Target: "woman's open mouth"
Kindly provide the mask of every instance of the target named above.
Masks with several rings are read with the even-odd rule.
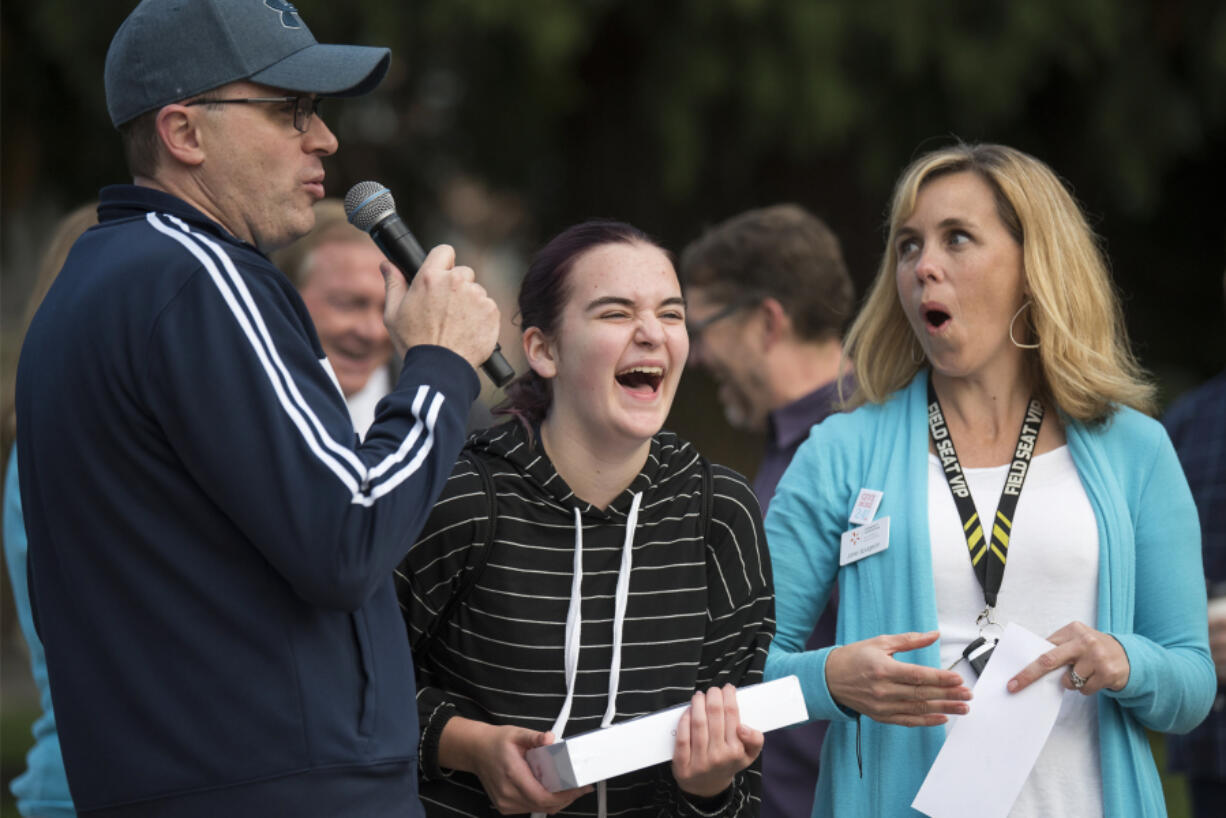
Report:
[[[929,308],[923,310],[922,314],[926,324],[930,330],[940,330],[950,321],[951,317],[949,313],[939,308]]]
[[[664,376],[664,371],[662,367],[654,366],[640,366],[630,368],[616,374],[615,379],[622,386],[633,391],[649,391],[653,393],[657,392]]]

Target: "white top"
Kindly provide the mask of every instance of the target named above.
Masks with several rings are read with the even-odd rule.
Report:
[[[1034,457],[1015,511],[1006,566],[994,614],[1001,627],[1012,621],[1045,638],[1073,620],[1094,626],[1096,618],[1099,547],[1096,519],[1067,446]],[[1102,816],[1102,790],[1095,697],[1066,690],[1059,717],[1009,816]],[[982,589],[974,573],[954,500],[937,456],[930,454],[928,483],[929,521],[942,667],[950,667],[979,632],[974,620],[985,607]],[[963,469],[981,520],[993,520],[1009,466]],[[965,660],[955,668],[971,686],[977,678]]]
[[[345,400],[355,429],[360,438],[364,439],[366,432],[373,423],[378,402],[391,390],[390,373],[385,365],[374,370],[364,387]]]

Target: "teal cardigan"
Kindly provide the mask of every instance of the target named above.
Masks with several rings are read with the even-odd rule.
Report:
[[[909,806],[944,740],[944,727],[907,728],[860,718],[832,701],[823,670],[830,650],[804,651],[804,643],[838,579],[837,645],[885,634],[936,630],[937,613],[929,545],[927,480],[928,476],[927,375],[922,373],[884,403],[833,416],[814,428],[782,478],[765,522],[776,587],[777,633],[766,664],[766,679],[799,675],[811,717],[832,721],[824,744],[813,816],[918,816]],[[1120,408],[1107,423],[1093,428],[1065,419],[1070,452],[1097,519],[1100,547],[1097,628],[1115,637],[1126,650],[1131,670],[1126,688],[1097,696],[1104,808],[1106,815],[1166,815],[1162,792],[1145,731],[1186,732],[1206,717],[1217,686],[1208,647],[1206,601],[1197,515],[1188,486],[1166,433],[1159,423],[1131,409]],[[838,547],[859,490],[866,487],[885,492],[876,518],[891,517],[889,549],[840,568]],[[939,643],[898,656],[899,660],[938,667]],[[862,776],[857,762],[857,729],[862,730]]]

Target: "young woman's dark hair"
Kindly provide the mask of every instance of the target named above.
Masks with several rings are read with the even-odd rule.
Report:
[[[518,303],[521,330],[535,326],[550,338],[556,335],[563,308],[569,295],[569,275],[578,259],[592,249],[602,245],[641,243],[659,247],[650,236],[632,225],[619,221],[594,219],[569,227],[549,241],[533,258],[521,285]],[[539,425],[544,418],[552,402],[551,383],[530,368],[505,388],[506,399],[492,410],[495,415],[513,415],[530,429]]]

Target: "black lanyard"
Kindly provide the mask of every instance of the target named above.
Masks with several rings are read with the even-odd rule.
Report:
[[[985,538],[981,521],[971,497],[970,490],[958,458],[938,399],[930,378],[927,389],[929,429],[961,520],[975,574],[983,590],[988,609],[995,607],[1006,563],[1013,516],[1030,464],[1044,416],[1043,404],[1034,397],[1029,401],[1019,434],[1015,451],[992,524],[990,537]]]

